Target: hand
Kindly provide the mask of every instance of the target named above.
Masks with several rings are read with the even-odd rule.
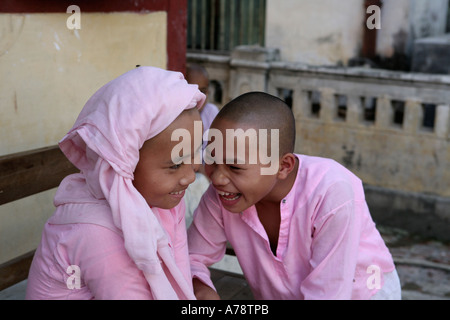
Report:
[[[215,290],[205,284],[198,279],[194,277],[193,282],[194,294],[198,300],[220,300],[220,297]]]

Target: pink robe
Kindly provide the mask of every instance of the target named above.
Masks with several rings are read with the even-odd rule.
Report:
[[[205,193],[195,213],[193,222],[188,231],[188,238],[192,272],[193,276],[213,287],[207,267],[220,260],[224,256],[227,240],[231,243],[246,278],[256,299],[369,299],[383,286],[383,274],[391,272],[395,269],[392,258],[371,217],[367,206],[361,181],[350,172],[332,160],[296,155],[300,163],[294,186],[280,204],[281,221],[276,256],[272,253],[269,241],[264,228],[260,222],[254,205],[240,214],[228,212],[222,206],[218,195],[212,185]],[[379,284],[375,279],[377,270],[379,275]]]
[[[122,299],[154,299],[149,286],[142,272],[127,253],[124,243],[123,234],[114,224],[107,202],[95,199],[88,193],[83,193],[84,188],[77,188],[85,183],[82,174],[76,174],[65,180],[61,184],[54,201],[57,211],[48,221],[45,226],[41,242],[37,250],[29,276],[28,281],[27,299],[74,299],[78,300],[95,299],[109,300]],[[191,277],[187,247],[186,229],[184,220],[185,214],[184,200],[172,210],[154,209],[153,211],[161,225],[167,233],[170,247],[177,265],[185,278],[187,283],[191,283]],[[71,189],[77,190],[72,199],[68,199],[60,190]],[[80,269],[80,286],[76,288],[75,269],[77,265]],[[95,221],[85,212],[95,212]],[[80,200],[84,202],[83,209],[78,210]]]

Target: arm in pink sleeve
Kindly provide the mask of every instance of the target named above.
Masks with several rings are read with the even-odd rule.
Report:
[[[210,278],[210,273],[207,267],[221,260],[225,254],[227,241],[223,224],[223,220],[220,206],[217,202],[216,194],[212,186],[204,194],[194,214],[194,218],[193,222],[188,230],[188,239],[190,258],[192,276],[197,278],[214,289],[214,286]]]
[[[310,259],[310,264],[311,270],[308,276],[301,284],[301,290],[305,299],[318,300],[338,300],[340,299],[351,300],[353,281],[356,266],[359,242],[359,228],[356,221],[353,196],[353,192],[350,185],[339,183],[329,188],[320,205],[313,226],[314,230],[311,248],[312,255]]]

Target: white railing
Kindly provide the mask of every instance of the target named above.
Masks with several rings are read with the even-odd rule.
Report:
[[[358,175],[367,185],[446,198],[450,198],[450,144],[450,76],[418,74],[369,69],[313,67],[280,62],[278,51],[257,47],[239,47],[229,56],[222,56],[202,54],[188,54],[188,62],[196,62],[205,66],[209,72],[212,85],[210,99],[220,106],[242,93],[250,91],[265,91],[285,99],[292,107],[297,123],[296,152],[332,158],[343,164]],[[213,101],[220,96],[222,101]]]

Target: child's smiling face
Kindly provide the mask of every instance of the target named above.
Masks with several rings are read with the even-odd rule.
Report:
[[[133,183],[135,187],[145,199],[150,206],[165,209],[169,209],[174,207],[179,204],[185,193],[186,188],[195,180],[195,173],[198,169],[200,165],[194,164],[194,157],[196,152],[201,152],[201,144],[197,146],[195,139],[191,139],[191,151],[189,155],[182,155],[185,157],[191,157],[191,164],[176,164],[172,162],[171,153],[173,149],[179,142],[175,141],[171,141],[172,132],[176,129],[187,129],[192,137],[194,136],[194,121],[201,121],[199,113],[197,109],[189,109],[181,113],[168,127],[155,137],[145,142],[139,153],[139,160],[134,173],[134,179]]]
[[[245,164],[238,164],[235,157],[234,163],[229,163],[231,159],[226,159],[227,152],[226,148],[227,144],[226,139],[226,129],[239,129],[232,121],[222,119],[214,122],[214,128],[219,129],[222,133],[224,140],[223,144],[224,148],[222,153],[224,157],[220,164],[215,163],[210,165],[205,165],[205,170],[217,192],[224,207],[229,211],[235,213],[240,213],[258,202],[266,199],[270,199],[271,193],[278,181],[277,174],[269,175],[261,175],[261,168],[269,166],[262,165],[258,159],[258,163],[254,164],[249,163],[249,152],[257,151],[249,147],[247,140],[245,151]],[[245,131],[249,128],[239,127]],[[235,156],[238,153],[234,152]]]

